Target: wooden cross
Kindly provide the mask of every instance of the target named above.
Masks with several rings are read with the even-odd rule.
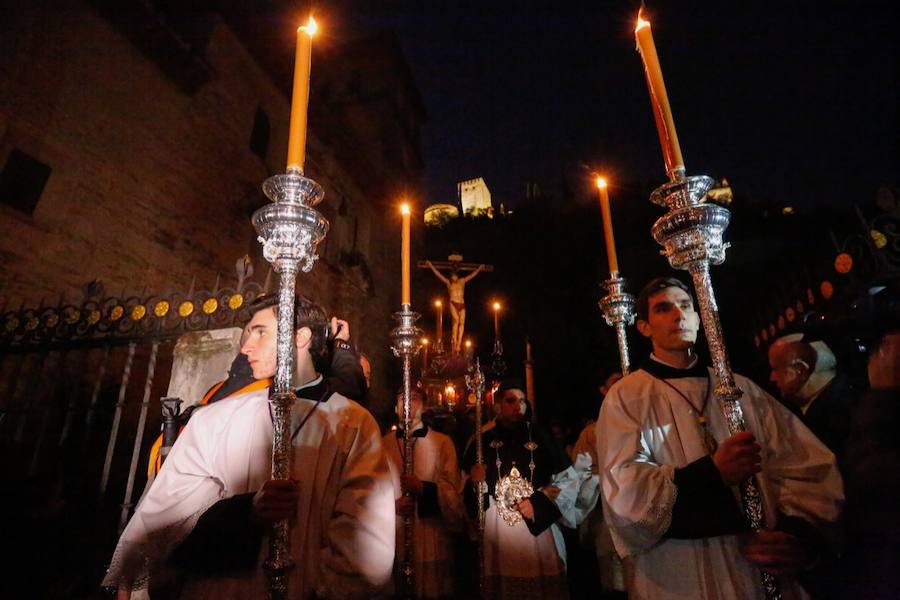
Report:
[[[469,263],[463,262],[463,256],[459,254],[453,254],[448,257],[447,261],[431,261],[433,266],[439,270],[448,270],[458,272],[475,271],[482,263]],[[423,269],[428,269],[427,261],[417,261],[417,267]],[[494,268],[493,265],[484,264],[482,272],[492,272]]]

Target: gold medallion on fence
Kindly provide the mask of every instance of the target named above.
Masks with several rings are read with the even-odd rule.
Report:
[[[194,310],[194,304],[190,301],[185,301],[180,304],[178,309],[178,313],[182,318],[186,318],[192,314]]]
[[[162,318],[167,314],[170,308],[169,302],[163,300],[156,303],[154,307],[154,314],[158,317]]]

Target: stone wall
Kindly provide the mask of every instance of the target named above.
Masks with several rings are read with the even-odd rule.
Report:
[[[209,78],[195,90],[186,91],[112,21],[87,4],[33,2],[0,9],[0,169],[12,150],[18,149],[53,169],[32,214],[11,208],[0,197],[0,308],[81,300],[85,284],[100,279],[108,296],[186,290],[192,285],[209,290],[220,275],[224,285],[234,285],[234,261],[246,253],[254,259],[257,281],[264,279],[268,266],[261,257],[249,216],[265,202],[259,187],[268,175],[284,170],[289,103],[285,93],[223,20],[215,20],[201,59]],[[384,192],[374,199],[368,189],[389,190],[416,185],[421,164],[391,164],[380,154],[377,169],[362,174],[340,157],[373,151],[366,144],[353,146],[354,139],[332,140],[324,134],[340,129],[342,110],[316,107],[314,95],[307,171],[327,192],[321,209],[331,222],[331,231],[320,250],[321,261],[310,274],[301,275],[297,288],[350,321],[355,340],[373,357],[377,398],[386,398],[387,334],[391,326],[390,313],[398,305],[398,221],[385,206]],[[251,151],[250,140],[258,110],[263,111],[272,127],[264,160]],[[393,123],[354,123],[354,128],[389,131]],[[315,123],[316,113],[329,120],[326,128]],[[406,149],[400,156],[417,155],[417,147]],[[417,135],[393,143],[417,143]],[[370,111],[366,118],[378,119],[378,112]]]

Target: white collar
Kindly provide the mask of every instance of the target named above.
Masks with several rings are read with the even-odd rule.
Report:
[[[690,364],[685,367],[680,367],[658,358],[655,354],[651,353],[650,356],[651,360],[670,367],[676,369],[689,369],[693,367],[698,363],[699,357],[695,354]]]
[[[299,390],[315,386],[319,384],[323,381],[323,374],[317,374],[318,376],[314,379],[304,384],[298,386],[293,389]]]

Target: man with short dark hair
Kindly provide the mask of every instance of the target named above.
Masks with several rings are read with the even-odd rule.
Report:
[[[560,554],[562,539],[556,540],[551,527],[564,516],[555,501],[560,490],[553,485],[553,476],[569,467],[569,459],[547,432],[532,423],[530,406],[522,383],[515,379],[507,379],[502,382],[494,395],[495,420],[482,428],[484,456],[484,465],[476,464],[474,435],[463,455],[461,467],[470,477],[464,488],[464,499],[471,518],[476,516],[477,495],[473,484],[486,481],[488,492],[485,499],[484,563],[485,597],[501,600],[521,600],[525,598],[563,599],[568,597],[563,550]],[[523,496],[526,480],[531,490],[530,496]]]
[[[292,519],[291,548],[296,567],[291,571],[289,596],[299,598],[367,598],[389,580],[394,552],[394,495],[389,471],[375,420],[363,407],[330,390],[314,366],[314,358],[322,356],[328,324],[321,307],[298,295],[294,309],[294,371],[291,382],[298,398],[291,412],[292,479],[271,481],[272,417],[268,389],[236,395],[199,410],[188,423],[120,539],[104,584],[117,587],[123,599],[133,590],[178,576],[174,597],[192,598],[264,598],[267,583],[263,567],[267,545],[262,543],[271,524],[284,519]],[[274,376],[277,362],[277,306],[257,306],[242,348],[256,380]]]
[[[740,401],[747,430],[731,436],[722,410],[712,395],[716,384],[713,372],[700,364],[694,350],[700,321],[687,287],[675,278],[656,278],[646,285],[637,299],[637,329],[652,342],[653,352],[643,365],[614,385],[601,406],[597,433],[604,512],[618,552],[634,565],[628,593],[634,598],[685,599],[763,598],[760,571],[762,567],[777,576],[784,598],[807,597],[791,575],[814,564],[823,544],[823,531],[838,518],[843,489],[833,456],[794,415],[745,377],[734,376],[744,394]],[[738,501],[738,484],[755,475],[763,501],[765,529],[751,533]]]

